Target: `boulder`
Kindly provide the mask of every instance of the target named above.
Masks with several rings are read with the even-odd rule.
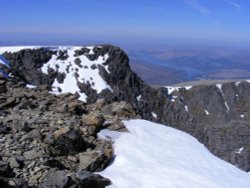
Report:
[[[66,171],[50,171],[52,172],[47,173],[45,177],[43,179],[40,185],[39,184],[39,188],[50,188],[54,187],[59,188],[65,188],[69,187],[70,181],[70,177],[69,179],[68,172]]]
[[[88,126],[92,126],[97,127],[95,128],[99,130],[102,126],[105,120],[103,116],[101,115],[103,114],[97,113],[89,113],[91,114],[83,115],[83,120],[84,124]]]
[[[61,129],[59,130],[54,132],[54,142],[53,142],[50,144],[51,148],[50,150],[52,155],[60,156],[69,155],[74,155],[80,152],[84,151],[88,148],[92,148],[93,147],[90,143],[86,142],[80,133],[80,130],[70,129],[64,128],[66,129]]]
[[[111,182],[109,179],[105,178],[100,175],[91,173],[87,171],[81,170],[76,173],[71,175],[71,177],[76,183],[77,184],[81,187],[92,188],[104,188],[112,183]]]
[[[112,159],[113,155],[113,151],[111,143],[107,143],[103,142],[106,144],[100,146],[99,144],[95,150],[83,152],[78,154],[79,158],[79,170],[85,170],[93,172],[97,171],[101,171],[104,170]]]

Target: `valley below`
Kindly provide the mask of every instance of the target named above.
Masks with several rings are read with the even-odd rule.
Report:
[[[171,47],[155,47],[155,49],[150,49],[128,50],[128,52],[130,59],[131,68],[145,81],[150,84],[157,85],[171,85],[183,82],[193,81],[214,80],[237,80],[250,78],[250,58],[247,49],[235,49],[219,47],[215,48],[215,49],[207,47],[175,47],[177,48]]]

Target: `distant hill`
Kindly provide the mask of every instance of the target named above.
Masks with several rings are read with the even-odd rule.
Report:
[[[221,55],[213,51],[208,53],[209,52],[204,52],[204,54],[198,50],[196,52],[192,51],[187,51],[183,50],[166,54],[163,49],[162,51],[158,49],[154,51],[152,50],[143,50],[133,51],[129,52],[131,61],[131,66],[133,70],[141,76],[143,80],[150,84],[162,85],[165,83],[170,84],[176,84],[180,82],[204,80],[233,79],[243,79],[250,78],[250,58],[246,51],[232,52],[227,52],[223,51]]]

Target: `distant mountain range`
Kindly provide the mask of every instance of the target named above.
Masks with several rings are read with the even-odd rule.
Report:
[[[179,52],[173,52],[172,54],[168,54],[163,50],[140,50],[136,51],[129,51],[131,62],[131,66],[135,72],[136,72],[141,76],[143,80],[150,84],[160,85],[165,84],[174,84],[182,82],[198,80],[205,80],[228,79],[243,79],[250,78],[250,58],[249,54],[245,51],[229,52],[225,54],[225,51],[220,55],[214,52],[206,52],[202,53],[198,49],[195,54],[193,51],[189,52],[185,51]]]

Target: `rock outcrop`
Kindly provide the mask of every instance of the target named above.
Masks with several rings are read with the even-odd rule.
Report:
[[[90,69],[97,70],[102,79],[109,85],[111,89],[105,89],[98,93],[91,82],[78,82],[79,90],[87,96],[87,103],[92,104],[98,100],[103,99],[109,103],[125,101],[136,109],[135,113],[140,115],[142,118],[162,123],[184,131],[194,136],[201,142],[205,144],[212,153],[246,171],[250,171],[250,151],[249,147],[250,122],[250,99],[248,94],[250,91],[250,83],[246,82],[236,83],[229,83],[221,85],[197,86],[190,88],[175,88],[175,92],[168,88],[162,88],[154,89],[148,85],[135,74],[129,67],[129,59],[125,53],[119,48],[107,45],[95,46],[91,51],[87,48],[82,48],[74,51],[74,62],[80,66],[81,62],[77,58],[84,54],[89,60],[93,61],[108,54],[108,58],[102,64],[92,64]],[[63,82],[64,76],[59,73],[58,68],[48,70],[48,74],[44,74],[41,69],[43,65],[47,63],[56,52],[57,58],[66,61],[68,56],[67,51],[54,51],[49,48],[41,48],[43,49],[24,50],[14,53],[4,53],[3,56],[9,61],[12,66],[11,74],[29,84],[38,85],[45,85],[49,90],[55,81]],[[101,119],[97,116],[92,119],[85,117],[85,121],[89,121],[96,125]],[[125,112],[118,109],[115,113],[118,115],[121,113],[125,115],[131,111]],[[9,104],[15,104],[14,100]],[[94,129],[100,127],[97,124]]]
[[[119,125],[120,130],[124,127],[122,123],[123,119],[135,117],[135,112],[132,107],[128,105],[124,105],[124,102],[108,104],[104,101],[97,101],[97,103],[89,105],[78,100],[76,95],[70,94],[63,94],[58,96],[50,93],[42,86],[32,89],[27,88],[24,82],[18,81],[13,78],[6,78],[0,77],[0,183],[0,187],[38,187],[42,188],[51,187],[93,187],[100,188],[110,184],[110,180],[93,173],[101,171],[113,160],[113,150],[111,141],[99,139],[96,134],[102,129],[112,127]],[[116,113],[118,105],[123,106],[123,110],[127,112],[126,117]],[[106,109],[104,114],[102,109]]]

